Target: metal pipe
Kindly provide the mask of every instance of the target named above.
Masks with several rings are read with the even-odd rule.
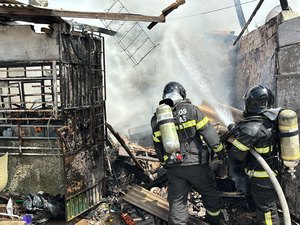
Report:
[[[65,156],[62,154],[51,154],[35,153],[8,153],[8,155],[19,156]]]
[[[244,32],[248,27],[248,26],[257,12],[261,6],[264,0],[260,0],[258,4],[251,15],[244,27],[234,42],[233,45],[235,45],[239,39],[240,39]]]
[[[14,146],[16,147],[10,146],[0,146],[0,149],[13,150],[19,150],[21,148],[23,150],[41,150],[39,151],[43,150],[50,151],[56,150],[60,150],[60,148],[43,147],[30,147]]]
[[[239,22],[239,23],[242,29],[244,27],[246,23],[243,11],[240,0],[234,0],[234,3],[237,15]],[[247,28],[246,30],[247,34],[249,32]]]
[[[111,132],[119,142],[125,150],[129,155],[133,161],[140,170],[144,171],[143,167],[141,165],[137,160],[135,156],[133,154],[128,147],[125,142],[117,132],[115,132],[115,131],[110,124],[106,123],[106,126]]]
[[[45,120],[49,121],[48,120],[52,118],[50,117],[38,117],[36,118],[0,118],[0,122],[1,120],[8,121],[38,121]],[[4,113],[7,111],[0,111],[0,113]]]
[[[63,126],[64,125],[59,125],[49,124],[51,125],[40,124],[36,123],[38,124],[25,124],[27,125],[19,124],[21,125],[13,124],[0,124],[0,127],[14,127],[27,128],[31,127],[30,128],[40,127],[49,128],[59,128]]]
[[[52,68],[53,84],[53,91],[52,89],[53,97],[53,102],[54,100],[53,108],[54,113],[53,111],[53,113],[55,118],[59,117],[58,116],[58,93],[57,76],[56,61],[53,61],[52,64]]]
[[[159,162],[158,158],[151,157],[141,156],[135,156],[136,159],[142,160],[155,162]],[[122,157],[131,157],[128,155],[129,156],[125,155],[122,155]]]
[[[21,217],[17,215],[5,213],[0,213],[1,216],[16,217],[15,218],[21,219]]]
[[[284,224],[285,225],[291,225],[291,219],[287,202],[281,187],[274,173],[266,162],[261,156],[260,154],[255,151],[256,150],[251,149],[250,151],[251,153],[257,160],[268,174],[273,185],[278,196],[281,207],[283,212]]]

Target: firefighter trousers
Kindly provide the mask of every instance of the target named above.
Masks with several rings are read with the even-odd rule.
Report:
[[[207,211],[209,221],[211,225],[218,225],[220,218],[220,210],[222,206],[222,201],[220,196],[216,189],[214,174],[207,163],[202,165],[180,166],[172,167],[167,169],[168,181],[168,192],[169,210],[168,225],[186,225],[189,217],[188,210],[188,195],[193,187],[202,197],[203,204]]]
[[[280,225],[280,221],[278,213],[277,202],[277,195],[272,183],[269,178],[253,178],[249,180],[250,193],[255,203],[256,209],[257,225]]]

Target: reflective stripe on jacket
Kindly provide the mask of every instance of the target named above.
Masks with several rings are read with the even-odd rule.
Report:
[[[273,171],[277,171],[278,160],[277,156],[278,148],[277,148],[279,141],[276,137],[277,126],[276,122],[267,119],[262,116],[258,116],[251,118],[252,117],[245,118],[245,120],[241,121],[233,128],[232,135],[228,140],[232,145],[230,152],[230,156],[240,161],[245,161],[245,170],[246,174],[252,177],[264,178],[268,176],[261,165],[253,155],[249,153],[250,149],[253,149],[260,154],[265,161],[266,161]]]
[[[194,127],[196,128],[196,130],[202,129],[208,122],[209,124],[209,119],[206,117],[205,116],[202,120],[197,123],[196,122],[195,120],[188,121],[183,123],[179,125],[176,125],[176,130],[181,130]],[[161,136],[161,133],[159,129],[158,131],[154,132],[153,137],[153,141],[158,142],[160,142],[161,141],[157,138]]]

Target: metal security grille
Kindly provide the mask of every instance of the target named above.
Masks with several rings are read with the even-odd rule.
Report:
[[[99,33],[95,34],[84,32],[66,31],[58,30],[56,47],[60,59],[45,61],[29,61],[25,59],[21,61],[0,62],[0,154],[8,153],[10,162],[20,168],[12,170],[9,175],[9,185],[18,185],[19,190],[32,184],[30,192],[52,190],[56,195],[58,191],[65,196],[66,219],[68,222],[100,202],[103,191],[105,171],[104,156],[104,146],[106,138],[106,113],[105,105],[106,95],[104,39]],[[23,174],[24,168],[30,168],[23,177],[15,174]],[[41,171],[48,166],[49,172]],[[14,176],[18,177],[18,181],[14,181]]]
[[[59,138],[64,154],[65,163],[66,205],[67,220],[70,220],[100,202],[103,191],[103,180],[105,175],[104,154],[104,143],[106,138],[105,125],[106,118],[105,111],[105,89],[104,38],[81,33],[76,35],[61,34],[61,55],[62,57],[60,69],[61,79],[61,102],[63,110],[63,117],[67,124],[63,127],[59,129]]]
[[[51,62],[45,63],[34,63],[19,65],[17,63],[9,67],[9,66],[0,68],[0,94],[1,100],[0,102],[1,106],[0,111],[3,116],[0,120],[13,120],[17,121],[24,120],[47,120],[52,117],[57,119],[58,113],[58,109],[60,106],[60,100],[59,96],[60,90],[60,85],[59,74],[57,74],[57,66],[55,61]],[[37,112],[42,113],[42,115],[37,115]]]
[[[5,152],[9,151],[10,155],[56,155],[61,154],[58,147],[55,142],[56,138],[56,129],[61,126],[61,119],[59,118],[60,100],[60,77],[58,73],[58,66],[56,61],[50,62],[37,62],[25,63],[15,62],[7,65],[0,68],[0,132],[3,134],[0,137],[1,142],[0,147],[0,151]]]

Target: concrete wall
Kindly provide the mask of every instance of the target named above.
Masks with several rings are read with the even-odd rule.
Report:
[[[282,107],[294,110],[298,113],[298,122],[300,117],[300,16],[290,12],[284,12],[272,19],[268,23],[247,35],[243,36],[239,42],[237,57],[237,80],[236,86],[237,100],[242,108],[243,103],[241,98],[245,91],[252,86],[258,84],[263,84],[270,88],[276,95],[276,103],[277,107]],[[300,167],[298,164],[296,175],[297,179],[291,180],[289,173],[284,174],[281,183],[284,192],[286,196],[291,214],[300,219],[300,198],[299,194],[300,188]]]
[[[251,87],[257,84],[261,84],[265,85],[274,91],[275,89],[275,85],[274,74],[276,69],[275,64],[276,56],[277,39],[276,35],[277,27],[276,19],[273,19],[264,26],[258,29],[253,31],[249,34],[242,37],[238,43],[237,60],[237,68],[236,91],[236,102],[238,102],[239,108],[243,108],[243,102],[242,97],[245,92]]]
[[[58,155],[48,156],[15,156],[9,155],[9,178],[8,183],[4,191],[13,192],[25,195],[31,193],[36,193],[40,191],[54,195],[61,194],[65,194],[65,186],[63,164],[63,157]]]
[[[24,138],[21,143],[22,148],[29,148],[31,149],[22,150],[23,154],[18,154],[18,149],[12,150],[13,146],[17,147],[20,143],[15,136],[9,137],[4,137],[0,136],[1,143],[0,146],[1,147],[0,154],[7,152],[9,153],[8,160],[8,182],[3,192],[5,193],[9,193],[13,192],[25,195],[32,193],[36,193],[40,191],[54,195],[65,193],[64,158],[62,154],[62,151],[57,144],[57,140],[47,140],[47,138],[41,139],[41,137],[29,140]],[[5,150],[5,145],[8,148]]]
[[[280,24],[278,28],[278,65],[277,88],[277,101],[278,105],[286,108],[290,108],[296,111],[298,115],[298,124],[300,121],[300,58],[300,16],[295,18],[294,18]]]
[[[277,85],[277,105],[283,107],[292,109],[296,111],[298,115],[298,123],[300,126],[300,17],[296,17],[279,24],[278,31],[278,76],[276,77]],[[281,183],[287,199],[291,213],[300,219],[300,198],[299,194],[300,188],[300,166],[298,165],[296,174],[297,178],[293,180],[291,180],[288,174],[285,175]]]
[[[236,99],[241,109],[243,105],[242,96],[249,88],[257,84],[263,84],[272,90],[276,95],[276,102],[278,107],[286,107],[295,110],[300,117],[300,90],[299,88],[300,82],[300,18],[293,13],[285,12],[271,20],[263,26],[242,37],[238,43],[237,60]]]
[[[54,195],[59,194],[64,194],[65,190],[63,157],[62,152],[57,145],[56,140],[47,140],[47,137],[43,140],[22,140],[22,144],[16,139],[16,135],[6,138],[2,136],[2,132],[0,132],[1,140],[0,149],[0,153],[9,152],[8,173],[8,182],[6,188],[2,191],[14,192],[24,194],[35,193],[39,191],[47,192]],[[0,67],[7,65],[13,66],[15,62],[21,63],[46,61],[59,60],[59,47],[56,40],[57,32],[50,36],[43,33],[35,33],[32,26],[28,25],[0,25]],[[32,152],[20,155],[10,148],[18,146],[19,144],[28,148],[32,147]],[[11,76],[25,76],[21,71],[25,68],[11,68],[15,71]],[[40,148],[49,147],[49,143],[54,149],[44,153]],[[41,76],[40,72],[31,72],[30,76]],[[0,72],[1,78],[6,77],[6,72]],[[3,92],[3,84],[0,91]],[[29,91],[35,91],[32,87]]]
[[[27,61],[44,60],[59,60],[59,50],[58,46],[56,42],[56,35],[50,36],[43,33],[35,33],[29,25],[16,26],[16,25],[11,26],[7,25],[8,26],[0,26],[0,61],[16,61],[21,60],[22,62],[25,58]]]

